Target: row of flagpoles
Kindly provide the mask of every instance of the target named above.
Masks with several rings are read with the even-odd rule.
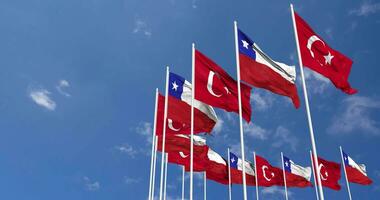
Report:
[[[178,152],[182,158],[190,157],[189,163],[189,170],[184,164],[182,176],[182,198],[184,198],[184,183],[185,169],[190,171],[189,199],[193,200],[193,170],[201,171],[198,165],[194,170],[194,134],[211,131],[217,120],[214,110],[211,106],[221,108],[229,112],[236,112],[239,116],[239,123],[242,165],[241,169],[244,200],[247,200],[247,173],[245,165],[246,159],[244,145],[243,119],[250,122],[251,110],[249,102],[251,88],[248,85],[266,89],[280,95],[287,96],[292,100],[295,107],[299,107],[299,99],[295,82],[295,71],[294,67],[274,61],[266,54],[244,33],[239,29],[235,20],[234,26],[237,79],[236,81],[214,62],[195,49],[196,45],[192,44],[192,76],[191,84],[181,77],[169,71],[169,66],[166,70],[165,96],[160,95],[156,88],[156,100],[153,129],[149,192],[149,199],[154,200],[157,151],[161,151],[159,200],[166,199],[167,163],[170,162],[170,152],[166,149],[167,137],[172,137],[174,133],[189,134],[189,154],[184,156],[184,152]],[[324,200],[322,176],[320,170],[322,164],[319,160],[314,136],[312,119],[310,111],[306,84],[303,69],[304,65],[330,79],[333,84],[347,94],[353,94],[357,91],[352,88],[348,82],[352,61],[337,51],[328,46],[294,10],[292,5],[290,5],[302,84],[311,143],[311,156],[315,177],[316,194],[319,199]],[[254,176],[256,188],[256,198],[259,199],[258,190],[259,183],[258,176],[259,172],[256,166],[257,158],[262,159],[254,154]],[[206,200],[206,178],[216,179],[213,171],[204,170],[204,196]],[[228,149],[228,180],[229,190],[231,192],[230,154]],[[283,181],[287,200],[286,170],[283,161],[282,172]],[[346,177],[346,181],[350,199],[351,195],[349,188],[344,157],[341,149],[342,162]],[[190,111],[190,120],[177,113]],[[176,109],[168,111],[169,101],[172,107],[175,103]],[[215,84],[214,76],[223,79]],[[264,177],[268,179],[263,168]],[[190,109],[182,106],[185,105],[190,106]],[[229,192],[229,200],[233,197]],[[219,164],[224,162],[221,157]],[[214,86],[218,90],[213,90]],[[281,154],[282,161],[284,158]]]

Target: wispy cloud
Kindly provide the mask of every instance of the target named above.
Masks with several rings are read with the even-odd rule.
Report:
[[[47,110],[54,111],[56,108],[56,103],[51,99],[50,94],[51,94],[48,90],[41,88],[39,89],[30,89],[29,92],[29,97],[38,105],[47,109]]]
[[[272,107],[274,100],[275,100],[273,95],[272,95],[267,92],[265,92],[257,90],[258,91],[254,91],[251,95],[251,101],[253,104],[253,108],[258,111],[264,111]]]
[[[329,28],[326,28],[325,31],[324,31],[327,36],[331,39],[333,38],[333,30],[330,26]]]
[[[249,124],[244,122],[243,129],[244,127],[244,132],[249,136],[254,138],[262,140],[266,140],[268,137],[270,133],[269,131],[253,123],[249,123]]]
[[[380,3],[373,3],[369,1],[363,1],[359,7],[360,8],[353,9],[349,11],[349,14],[360,16],[367,16],[371,14],[374,14],[380,11]]]
[[[197,4],[197,0],[192,0],[192,8],[196,9],[198,7]]]
[[[132,32],[135,34],[139,34],[138,33],[142,34],[147,37],[150,38],[152,35],[152,33],[150,29],[145,21],[141,19],[136,19],[135,21],[135,25]]]
[[[223,129],[224,120],[222,120],[219,116],[219,118],[213,129],[213,132],[216,134],[222,133],[221,132]]]
[[[321,75],[306,68],[303,69],[305,69],[304,72],[305,78],[307,81],[307,87],[312,93],[317,94],[322,94],[326,91],[330,84],[330,80]],[[297,79],[300,80],[302,79]]]
[[[85,185],[85,189],[89,191],[96,191],[100,189],[100,183],[97,181],[92,181],[89,177],[85,176],[84,178],[83,176],[83,180]]]
[[[139,134],[147,138],[148,143],[151,143],[152,141],[152,135],[153,133],[152,124],[148,122],[140,122],[138,126],[136,127],[135,131]]]
[[[285,147],[289,147],[292,151],[296,151],[299,141],[296,136],[295,136],[286,128],[282,126],[277,127],[277,128],[273,137],[274,139],[274,143],[272,143],[272,146],[278,148],[285,146]]]
[[[135,178],[129,177],[125,177],[124,180],[125,183],[128,184],[136,184],[141,182],[143,180],[140,178]]]
[[[272,195],[270,196],[279,195],[284,196],[285,194],[285,192],[283,188],[275,187],[266,187],[261,190],[261,193],[264,195]],[[288,190],[288,197],[293,195],[293,193],[292,192]]]
[[[354,95],[356,96],[350,96],[343,100],[342,105],[343,103],[342,109],[341,107],[342,112],[333,117],[332,123],[328,129],[328,133],[339,135],[340,134],[345,134],[350,133],[356,130],[362,132],[360,133],[365,133],[375,135],[379,135],[380,131],[379,122],[378,122],[372,118],[371,114],[375,113],[374,110],[380,110],[380,101],[368,97],[360,96]]]
[[[63,90],[65,90],[65,89],[70,87],[70,85],[68,81],[66,80],[60,80],[57,86],[56,87],[57,91],[62,95],[68,97],[72,96],[71,95]]]
[[[138,151],[134,149],[131,145],[127,144],[122,144],[124,145],[115,146],[114,148],[121,153],[125,154],[132,158],[136,158],[135,157],[138,152]]]

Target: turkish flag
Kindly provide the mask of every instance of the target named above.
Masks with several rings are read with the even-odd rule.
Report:
[[[271,166],[268,161],[261,157],[256,155],[256,166],[258,185],[261,186],[268,187],[277,185],[278,186],[284,186],[284,182],[282,169],[275,167]]]
[[[330,161],[325,160],[319,157],[318,158],[318,169],[320,173],[320,177],[322,185],[322,186],[327,187],[334,190],[340,190],[341,188],[341,186],[339,184],[339,180],[341,177],[341,170],[340,165],[341,164]]]
[[[237,82],[227,73],[223,69],[210,59],[197,50],[195,50],[195,86],[196,84],[195,97],[196,99],[205,103],[225,110],[229,112],[239,113],[238,95]],[[250,98],[251,88],[245,84],[241,83],[241,92],[242,108],[243,118],[249,123],[251,119],[251,111]]]
[[[165,152],[168,153],[168,162],[178,164],[185,166],[185,170],[190,171],[190,144],[191,146],[190,136],[184,135],[170,135],[165,138],[166,142],[165,143]],[[194,171],[203,171],[206,169],[207,161],[208,160],[207,155],[209,147],[198,136],[194,136],[194,142],[193,151],[194,149],[193,157],[194,155],[193,161]],[[162,151],[162,136],[158,136],[158,143],[157,147],[158,151]]]
[[[358,91],[351,87],[348,79],[351,69],[352,64],[352,60],[339,52],[331,48],[321,37],[317,35],[307,23],[294,11],[297,32],[298,34],[299,45],[302,57],[302,61],[304,66],[306,66],[322,75],[331,80],[333,84],[344,92],[348,94],[354,94]]]
[[[168,98],[168,108],[166,128],[166,135],[177,134],[190,134],[191,124],[191,108],[188,104],[173,97],[169,95]],[[215,125],[215,121],[210,118],[204,113],[198,109],[194,108],[194,134],[205,132],[210,133]],[[164,112],[165,98],[163,95],[159,94],[157,110],[156,135],[162,135],[163,128]]]

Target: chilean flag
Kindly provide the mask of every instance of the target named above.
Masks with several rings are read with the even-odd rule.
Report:
[[[179,75],[170,72],[168,87],[169,91],[168,102],[168,108],[167,125],[166,130],[168,135],[173,134],[190,134],[191,124],[191,84]],[[194,99],[194,133],[200,133],[205,132],[210,133],[215,125],[217,120],[217,117],[213,108],[212,107]],[[165,97],[159,94],[159,99],[158,106],[156,134],[158,135],[162,135],[163,126],[164,112]]]
[[[243,184],[242,175],[243,162],[242,161],[240,158],[231,152],[230,153],[230,169],[231,179],[231,183],[236,184]],[[246,176],[246,181],[247,185],[255,186],[255,177],[254,168],[253,164],[247,161],[245,161],[244,164]]]
[[[242,80],[256,87],[263,88],[280,95],[287,96],[292,99],[293,104],[298,109],[300,105],[300,102],[297,91],[297,88],[295,84],[296,76],[296,72],[294,66],[290,66],[273,60],[260,49],[257,44],[252,41],[249,37],[240,30],[238,30],[238,43],[239,49],[240,71],[240,75]]]
[[[344,162],[347,176],[349,182],[355,183],[363,185],[368,185],[372,184],[372,180],[367,176],[366,170],[366,166],[363,164],[358,164],[350,157],[346,153],[342,151],[343,155]]]
[[[207,156],[208,161],[207,162],[206,171],[206,175],[207,179],[212,180],[219,183],[227,185],[229,184],[228,173],[228,169],[227,165],[226,160],[217,153],[210,148],[209,148]]]
[[[288,158],[284,156],[283,155],[284,164],[283,162],[285,173],[287,186],[290,187],[303,187],[312,186],[311,181],[310,183],[311,173],[311,167],[303,167],[294,163],[293,161]]]
[[[239,113],[237,82],[232,77],[213,61],[197,50],[195,50],[195,82],[196,86],[195,93],[195,98],[203,102],[208,104],[225,110],[229,112]],[[245,84],[241,84],[241,90],[242,112],[244,119],[249,123],[251,119],[251,107],[250,102],[251,88]]]

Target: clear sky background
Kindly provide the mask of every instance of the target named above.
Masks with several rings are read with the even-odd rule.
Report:
[[[227,72],[236,78],[234,49],[233,20],[237,20],[241,29],[275,60],[294,65],[298,64],[296,57],[296,50],[288,1],[276,1],[160,0],[67,0],[63,1],[33,0],[0,0],[0,199],[35,200],[53,199],[58,200],[105,200],[146,199],[148,191],[151,146],[149,142],[151,133],[154,107],[154,91],[157,86],[163,93],[166,65],[189,80],[191,76],[191,43],[195,41],[196,47],[223,67]],[[345,1],[294,1],[296,11],[334,48],[352,58],[354,62],[350,79],[352,86],[360,91],[357,95],[349,96],[336,89],[329,81],[307,70],[307,83],[319,155],[328,160],[340,162],[339,145],[357,161],[367,165],[368,173],[374,182],[370,187],[351,184],[353,198],[376,200],[380,195],[380,163],[378,153],[380,149],[380,93],[379,88],[380,2],[371,0]],[[296,111],[288,99],[260,89],[252,89],[253,124],[245,125],[246,155],[251,161],[253,151],[266,158],[275,166],[280,166],[280,151],[297,163],[306,166],[310,165],[309,155],[310,143],[301,84],[298,78],[297,84],[302,106]],[[237,115],[216,109],[220,120],[212,135],[207,137],[208,144],[223,156],[227,157],[227,147],[231,147],[234,153],[240,154],[238,120]],[[181,170],[177,165],[169,165],[168,188],[168,199],[176,199],[180,197]],[[227,187],[208,180],[208,199],[227,199]],[[260,188],[261,199],[283,199],[283,188]],[[313,188],[301,189],[290,189],[290,199],[313,199],[315,195]],[[340,192],[324,188],[326,199],[348,199],[343,177]],[[195,195],[198,200],[202,197],[202,176],[198,174],[195,180]],[[242,186],[233,186],[233,199],[242,199]],[[254,188],[250,187],[248,197],[254,199]]]

